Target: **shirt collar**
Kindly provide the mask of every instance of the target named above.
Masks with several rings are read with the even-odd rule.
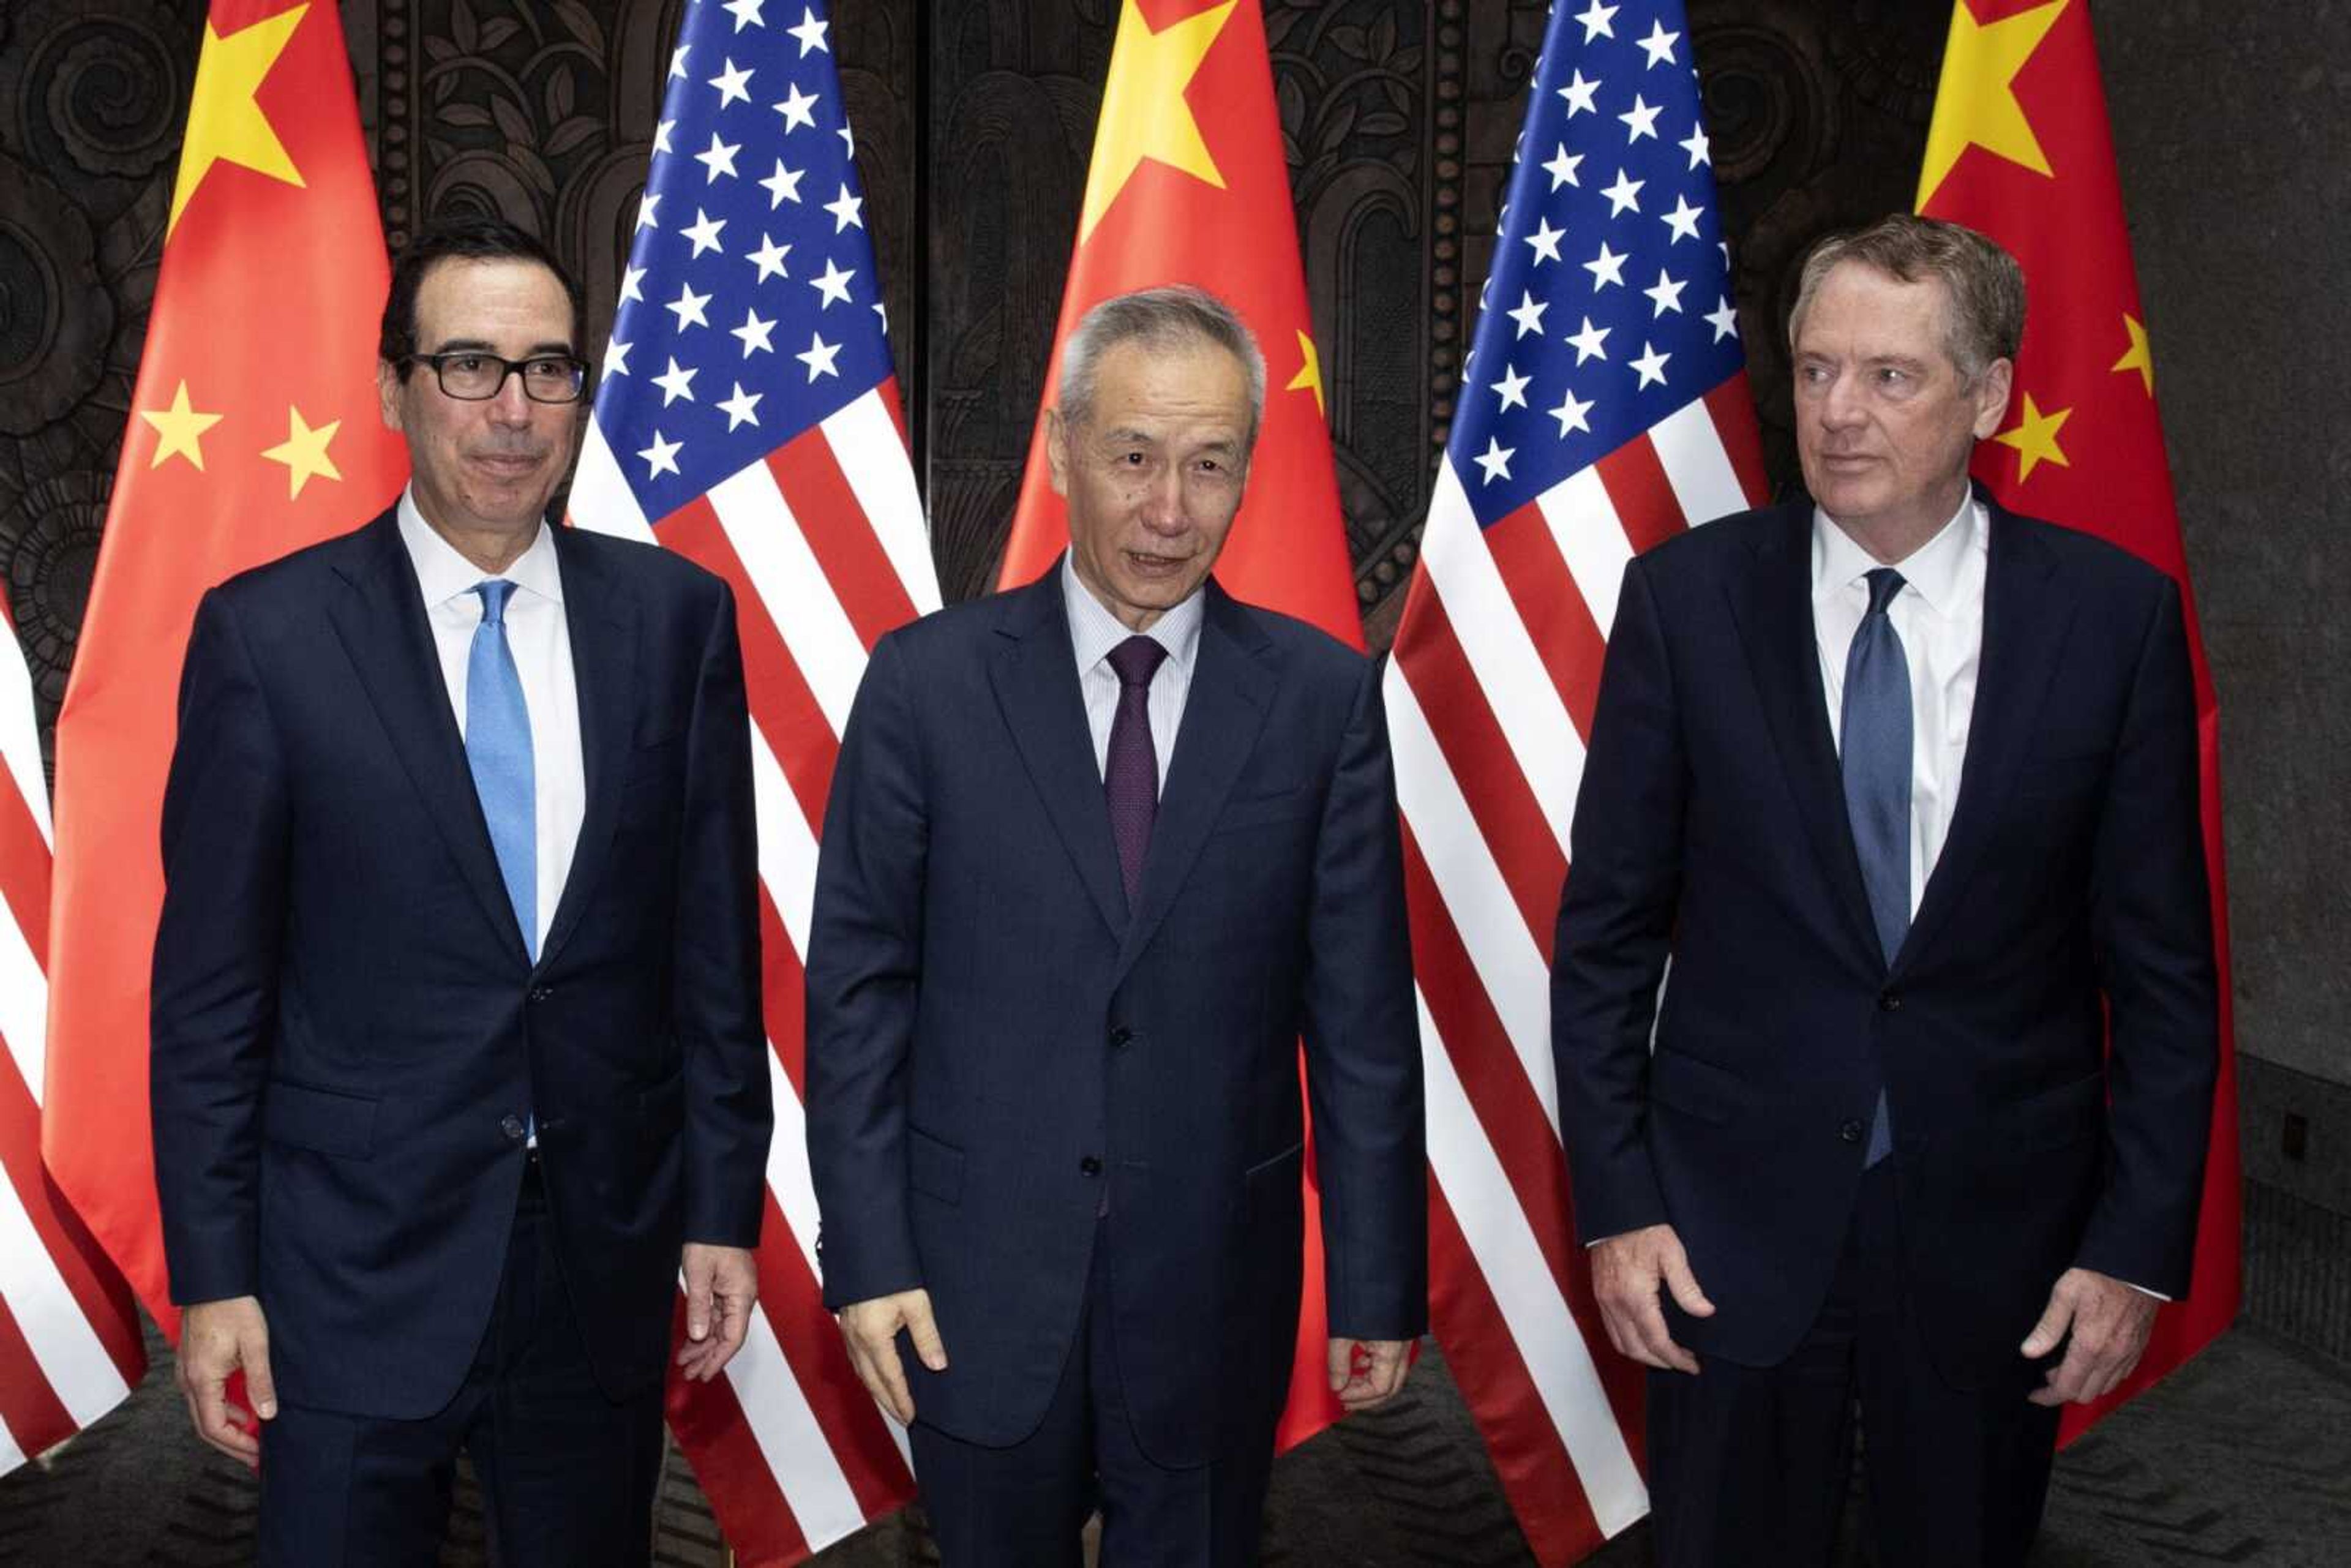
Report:
[[[1957,601],[1968,559],[1984,548],[1988,525],[1985,510],[1970,487],[1952,517],[1928,542],[1895,566],[1906,581],[1937,613],[1947,613]],[[1868,571],[1888,563],[1879,562],[1816,507],[1813,532],[1813,587],[1815,599],[1823,598],[1860,581]]]
[[[1076,575],[1070,552],[1062,553],[1061,582],[1078,670],[1087,672],[1134,632],[1107,610]],[[1169,657],[1188,677],[1196,652],[1205,612],[1205,586],[1161,615],[1144,635],[1160,643]]]
[[[400,535],[414,567],[426,605],[433,608],[472,593],[475,586],[492,576],[465,557],[423,518],[411,486],[403,489],[396,510]],[[560,603],[563,600],[559,570],[550,527],[543,520],[530,547],[499,576],[517,584],[518,590]]]

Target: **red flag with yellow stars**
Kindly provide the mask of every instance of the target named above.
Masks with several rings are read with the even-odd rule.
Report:
[[[1300,618],[1360,649],[1363,638],[1327,424],[1320,360],[1313,340],[1261,9],[1257,0],[1123,0],[1043,403],[1054,403],[1063,343],[1084,313],[1103,299],[1138,288],[1185,282],[1216,294],[1247,320],[1267,361],[1267,404],[1241,507],[1214,574],[1239,600]],[[1341,1409],[1328,1389],[1320,1206],[1309,1166],[1303,1293],[1296,1360],[1277,1442],[1285,1449],[1336,1420]],[[1064,502],[1051,488],[1040,412],[998,586],[1025,584],[1043,572],[1069,543]]]
[[[1104,299],[1140,287],[1187,282],[1218,295],[1248,321],[1267,361],[1267,408],[1239,514],[1215,572],[1219,582],[1240,600],[1302,618],[1359,648],[1362,633],[1326,420],[1321,365],[1311,329],[1262,16],[1258,0],[1123,0],[1044,401],[1054,402],[1062,343],[1086,311]],[[998,584],[1007,588],[1035,579],[1068,544],[1065,508],[1049,483],[1044,422],[1039,419]]]
[[[203,42],[148,331],[85,621],[57,732],[57,828],[45,1152],[56,1176],[159,1322],[174,1333],[156,1207],[147,1108],[148,977],[162,891],[159,822],[185,643],[198,597],[232,573],[360,525],[391,502],[406,478],[406,449],[381,423],[374,386],[377,333],[389,271],[337,7],[326,0],[214,0]]]
[[[2157,402],[2155,373],[2131,255],[2087,0],[1957,0],[1921,176],[1917,210],[1985,232],[2020,258],[2030,291],[2029,320],[2005,426],[1979,449],[1975,473],[2011,509],[2071,526],[2117,543],[2174,576],[2184,598],[2198,692],[2204,829],[2220,982],[2220,1071],[2190,1295],[2160,1313],[2149,1347],[2133,1375],[2101,1403],[2066,1408],[2066,1440],[2183,1362],[2228,1326],[2237,1312],[2241,1288],[2241,1211],[2215,697],[2193,605]]]

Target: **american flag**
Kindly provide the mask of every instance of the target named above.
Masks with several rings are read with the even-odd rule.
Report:
[[[766,1016],[776,1114],[756,1317],[747,1343],[718,1382],[672,1391],[670,1419],[744,1563],[792,1562],[905,1500],[912,1486],[904,1439],[855,1380],[820,1296],[814,1249],[818,1216],[806,1161],[803,1116],[803,968],[822,813],[841,730],[872,646],[884,632],[940,603],[926,530],[901,427],[898,397],[826,7],[796,0],[693,0],[681,23],[612,333],[569,506],[574,523],[676,549],[728,580],[737,596],[754,735]]]
[[[1551,14],[1464,382],[1385,685],[1402,815],[1426,1082],[1435,1325],[1531,1542],[1544,1563],[1570,1562],[1646,1513],[1641,1370],[1608,1346],[1573,1226],[1549,1031],[1548,967],[1588,727],[1623,570],[1632,555],[1689,526],[1756,504],[1765,490],[1687,24],[1680,3],[1562,4]]]
[[[95,1421],[122,1400],[144,1370],[144,1356],[130,1292],[51,1183],[43,1163],[40,1143],[47,1004],[47,956],[53,833],[28,668],[5,606],[0,606],[0,1474]]]

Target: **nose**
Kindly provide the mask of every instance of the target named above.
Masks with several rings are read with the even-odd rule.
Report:
[[[1861,422],[1864,416],[1856,379],[1840,372],[1833,378],[1817,399],[1820,421],[1827,428],[1848,428]]]
[[[488,413],[495,423],[509,425],[528,424],[531,419],[533,405],[524,391],[521,366],[512,367],[489,402]]]
[[[1138,511],[1142,523],[1154,533],[1171,536],[1185,533],[1190,525],[1185,493],[1184,475],[1180,465],[1169,465],[1146,481]]]

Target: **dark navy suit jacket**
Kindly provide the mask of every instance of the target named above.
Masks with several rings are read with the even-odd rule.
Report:
[[[1812,507],[1806,503],[1710,522],[1631,563],[1605,661],[1558,928],[1553,979],[1554,1042],[1579,1233],[1586,1242],[1659,1221],[1675,1225],[1717,1315],[1671,1320],[1682,1343],[1743,1364],[1771,1365],[1792,1350],[1823,1302],[1853,1208],[1867,1122],[1882,1085],[1889,1098],[1907,1269],[1938,1367],[1965,1385],[2021,1364],[2016,1353],[2061,1271],[2075,1263],[2175,1297],[2187,1289],[2217,1061],[2217,1001],[2199,808],[2196,715],[2179,595],[2170,579],[2110,545],[1992,507],[1979,681],[1955,816],[1903,947],[1889,967],[1874,936],[1825,709],[1810,600]],[[1661,1019],[1653,1001],[1670,951]]]
[[[455,1393],[487,1322],[524,1168],[523,1121],[535,1115],[559,1256],[599,1383],[618,1397],[661,1378],[682,1241],[753,1244],[762,1215],[770,1083],[758,1009],[754,833],[747,717],[732,601],[724,584],[670,552],[566,528],[555,529],[580,716],[587,804],[574,860],[538,964],[528,957],[475,792],[413,567],[390,511],[365,528],[235,578],[206,594],[194,617],[162,829],[167,886],[153,968],[152,1092],[158,1180],[173,1300],[186,1303],[257,1293],[266,1311],[277,1387],[290,1403],[408,1419],[436,1411]]]
[[[1196,1464],[1234,1441],[1263,1441],[1288,1380],[1301,1289],[1302,1123],[1298,1041],[1305,1039],[1332,1333],[1408,1339],[1425,1326],[1425,1159],[1420,1076],[1391,768],[1376,680],[1365,659],[1301,622],[1238,604],[1210,582],[1196,662],[1134,914],[1126,903],[1056,570],[1023,590],[946,610],[888,637],[875,650],[844,738],[825,827],[809,966],[808,1109],[826,1301],[835,1307],[920,1285],[930,1292],[952,1365],[936,1376],[905,1358],[920,1417],[958,1438],[998,1445],[1023,1437],[1040,1420],[1071,1346],[1090,1266],[1103,1270],[1123,1386],[1144,1451],[1163,1465]]]

